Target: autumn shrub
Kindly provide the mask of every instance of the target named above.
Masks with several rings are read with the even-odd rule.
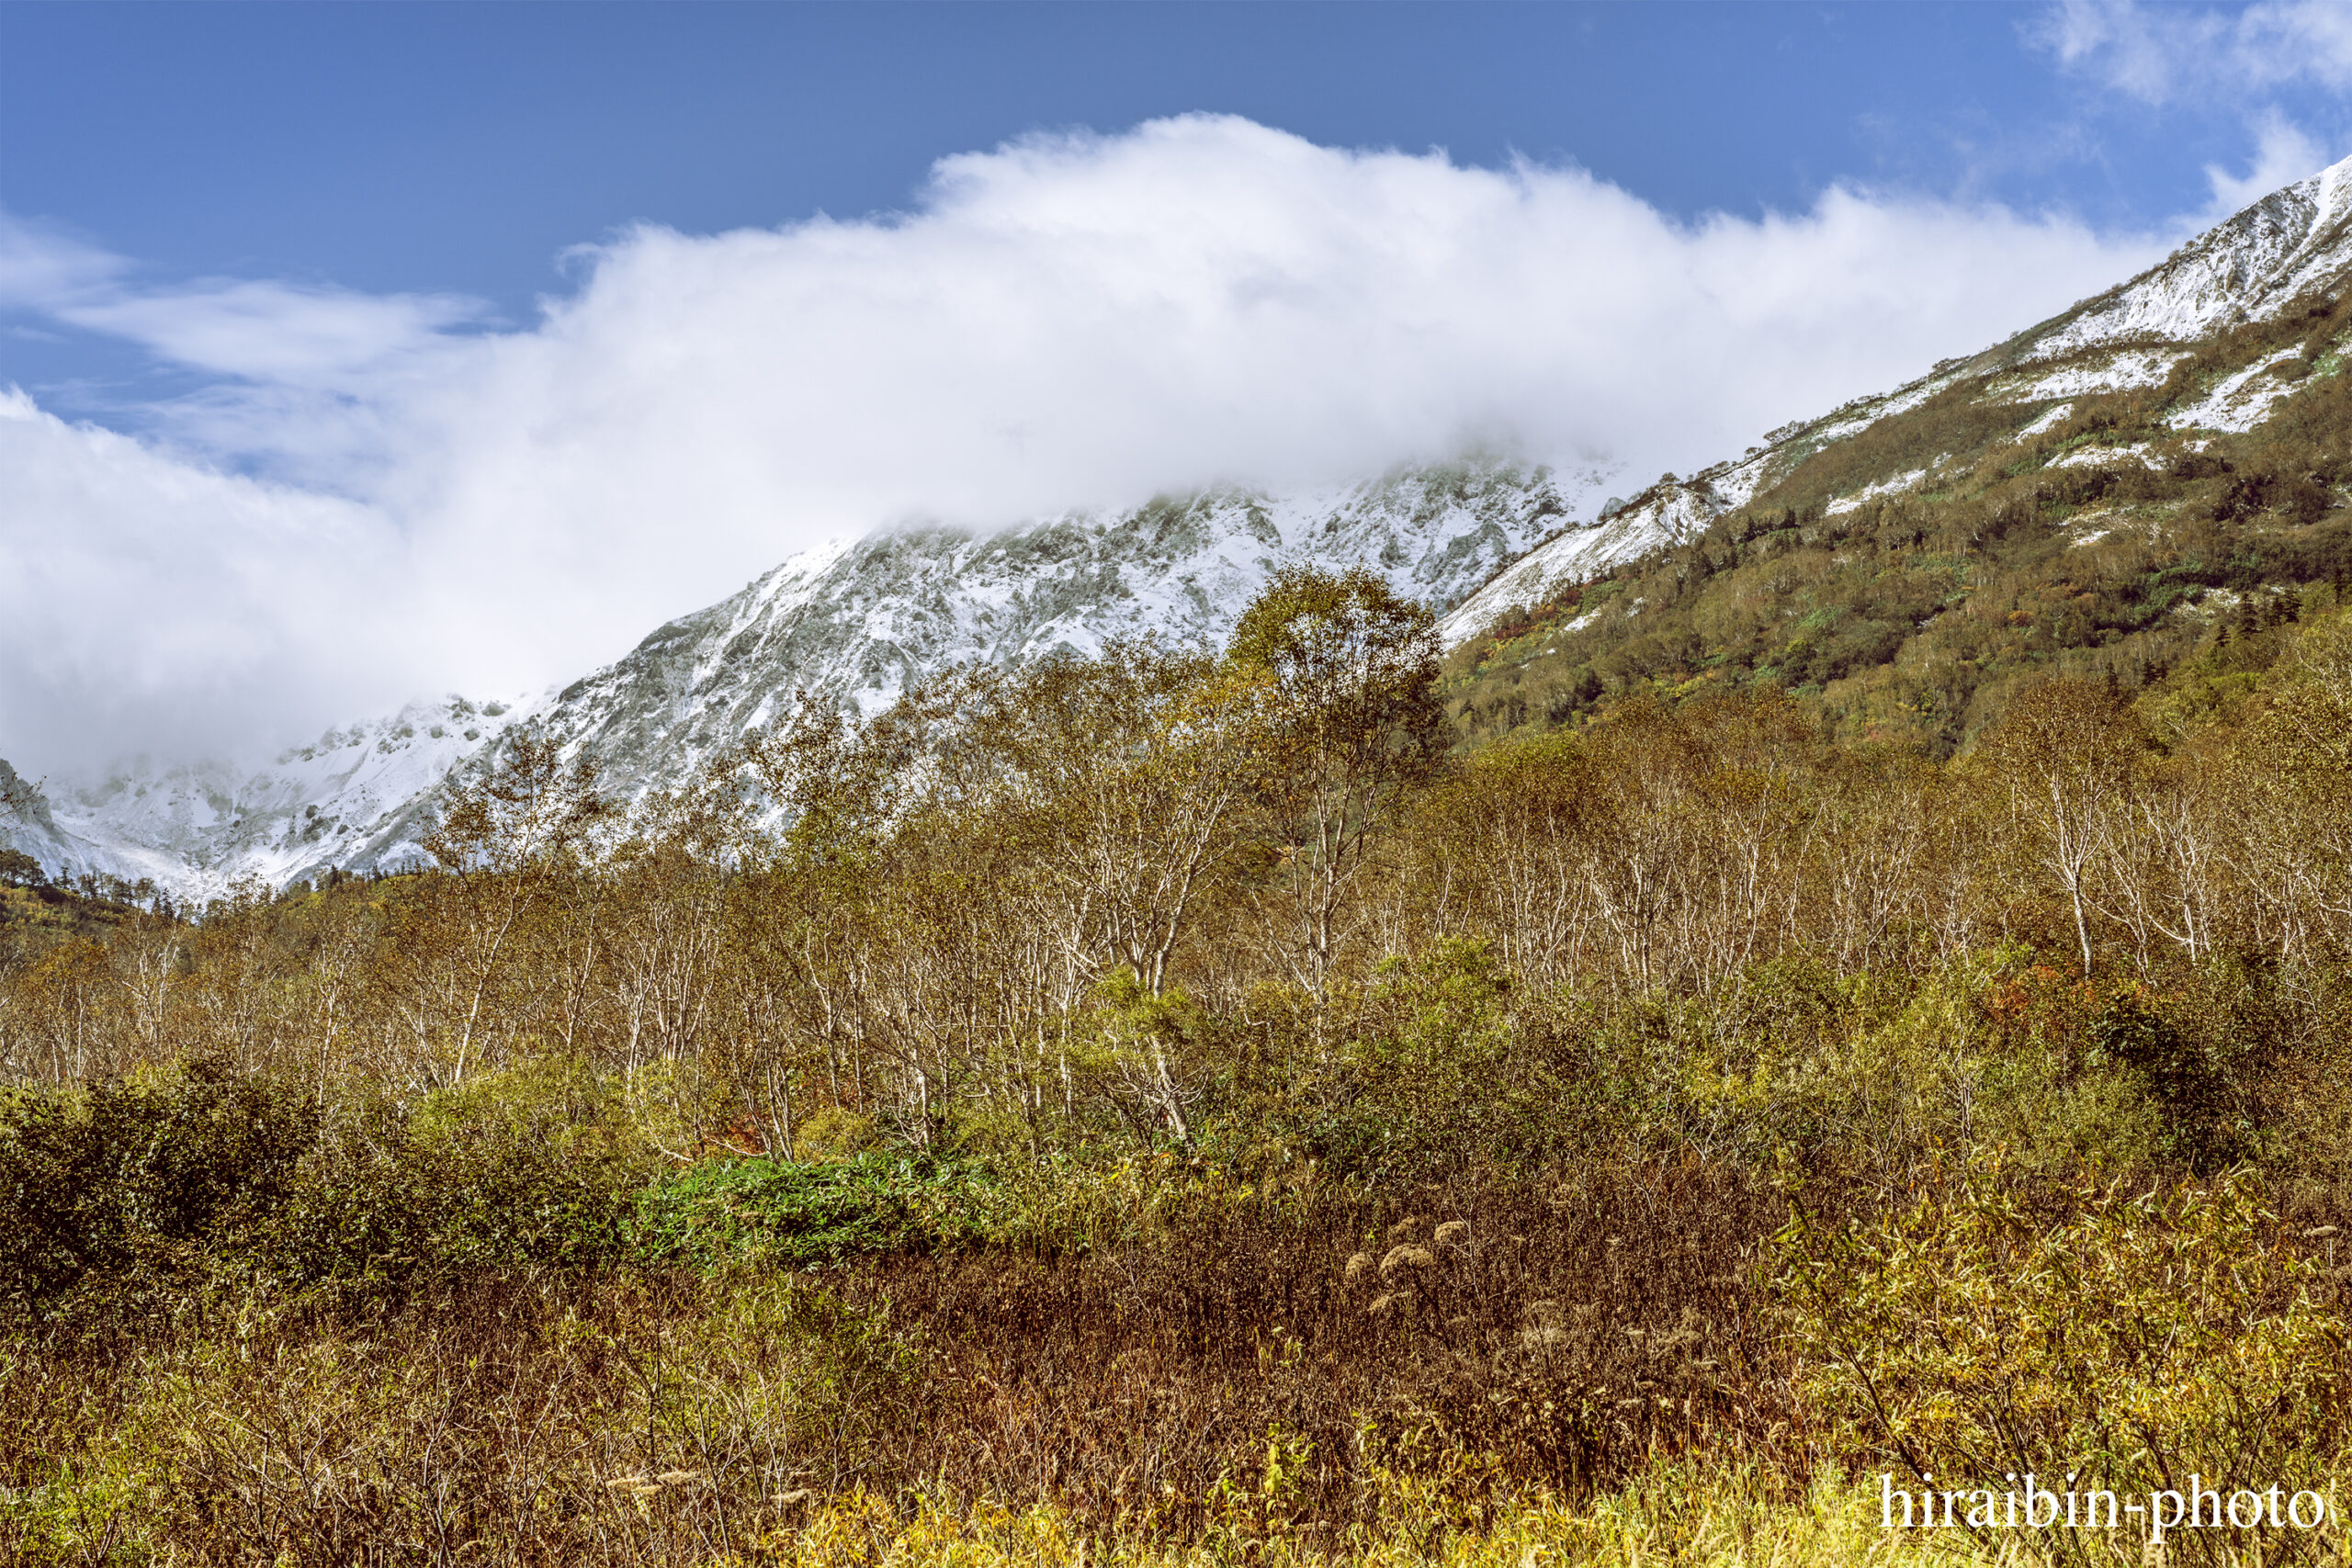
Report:
[[[2111,996],[2091,1021],[2086,1033],[2098,1056],[2127,1068],[2162,1112],[2158,1143],[2165,1154],[2190,1168],[2211,1169],[2227,1166],[2252,1152],[2253,1120],[2242,1068],[2261,1043],[2252,1031],[2202,1031],[2182,1025],[2176,1009],[2167,1009],[2143,987],[2129,987]]]
[[[63,1346],[16,1345],[0,1416],[0,1560],[37,1562],[707,1562],[786,1524],[820,1494],[904,1485],[906,1440],[927,1409],[916,1382],[920,1349],[878,1314],[854,1314],[809,1281],[756,1274],[707,1282],[620,1275],[590,1286],[561,1275],[478,1275],[458,1285],[423,1287],[407,1301],[250,1300],[221,1316],[155,1333],[98,1370]]]
[[[1837,1223],[1799,1217],[1776,1240],[1784,1269],[1776,1281],[1799,1360],[1796,1387],[1834,1427],[1841,1452],[1867,1469],[1891,1468],[1906,1486],[2013,1493],[2030,1472],[2044,1491],[2109,1491],[2126,1500],[2162,1492],[2324,1489],[2346,1434],[2346,1337],[2318,1269],[2278,1227],[2252,1173],[2138,1190],[2087,1176],[2057,1193],[2014,1182],[1997,1156],[1977,1155],[1901,1206]],[[2299,1533],[2261,1525],[2177,1533],[2166,1539],[2167,1561],[2229,1561],[2240,1551],[2279,1562],[2298,1550]],[[2043,1547],[2064,1558],[2088,1549],[2063,1528],[2043,1532]]]
[[[1582,1135],[1577,1111],[1589,1074],[1581,1021],[1556,1010],[1513,1006],[1515,985],[1485,942],[1459,941],[1384,964],[1340,1052],[1310,1094],[1295,1094],[1284,1108],[1287,1134],[1330,1171],[1377,1184],[1436,1181],[1480,1164],[1524,1168],[1541,1166]]]
[[[624,1257],[636,1191],[660,1168],[660,1157],[638,1140],[613,1085],[557,1059],[523,1065],[405,1101],[356,1089],[331,1105],[284,1201],[239,1240],[243,1263],[260,1277],[296,1286],[331,1280],[401,1289],[413,1280],[484,1269],[602,1268]]]
[[[72,1308],[85,1318],[168,1303],[212,1286],[297,1288],[331,1280],[379,1287],[487,1269],[603,1267],[621,1258],[635,1192],[659,1167],[633,1140],[608,1091],[559,1064],[538,1064],[404,1102],[348,1084],[325,1096],[201,1060],[77,1091],[17,1090],[0,1102],[0,1308],[19,1320]]]
[[[840,1509],[931,1495],[956,1512],[992,1498],[1050,1507],[1074,1540],[1252,1553],[1283,1541],[1331,1550],[1439,1539],[1405,1531],[1401,1500],[1471,1539],[1531,1490],[1581,1495],[1638,1475],[1654,1453],[1765,1455],[1786,1412],[1771,1387],[1775,1350],[1746,1261],[1770,1224],[1772,1194],[1736,1169],[1627,1154],[1566,1170],[1375,1190],[1320,1180],[1268,1188],[1154,1156],[1150,1170],[1099,1173],[1126,1196],[1062,1247],[965,1247],[873,1253],[797,1272],[751,1248],[696,1269],[415,1270],[396,1290],[322,1285],[216,1293],[183,1313],[121,1325],[102,1353],[53,1325],[0,1339],[0,1554],[58,1562],[153,1559],[168,1545],[192,1564],[292,1552],[292,1561],[433,1561],[706,1563],[758,1548],[790,1559],[801,1529]]]
[[[914,1462],[956,1493],[1047,1497],[1098,1529],[1148,1506],[1171,1538],[1212,1529],[1228,1481],[1262,1502],[1269,1462],[1282,1471],[1290,1516],[1339,1528],[1358,1516],[1369,1466],[1466,1480],[1474,1471],[1572,1490],[1612,1483],[1655,1450],[1740,1452],[1786,1416],[1769,1384],[1776,1351],[1753,1287],[1753,1261],[1779,1208],[1770,1189],[1737,1168],[1626,1150],[1541,1173],[1471,1172],[1442,1183],[1371,1187],[1317,1178],[1303,1188],[1242,1183],[1189,1192],[1125,1234],[1098,1230],[1090,1245],[1047,1252],[959,1251],[886,1258],[836,1278],[853,1307],[880,1303],[958,1374]]]
[[[1931,1165],[1943,1152],[1989,1139],[2013,1147],[2018,1166],[2040,1172],[2070,1171],[2086,1161],[2111,1169],[2141,1168],[2157,1160],[2161,1111],[2122,1066],[2088,1059],[2087,1013],[2077,986],[2015,945],[1965,953],[1925,976],[1838,971],[1812,953],[1794,952],[1753,964],[1711,996],[1638,998],[1600,1010],[1591,1053],[1594,1080],[1577,1108],[1656,1150],[1691,1149],[1757,1170],[1804,1169],[1823,1191],[1865,1204]]]
[[[1605,1032],[1607,1070],[1621,1079],[1619,1097],[1638,1104],[1642,1137],[1659,1147],[1688,1146],[1768,1166],[1784,1147],[1808,1161],[1855,1144],[1853,1121],[1871,1115],[1866,1098],[1871,1091],[1905,1089],[1863,1044],[1873,1021],[1889,1010],[1894,990],[1869,975],[1838,976],[1813,954],[1798,951],[1750,964],[1712,993],[1678,997],[1659,992],[1614,1010]]]
[[[200,1271],[211,1249],[282,1205],[300,1182],[299,1164],[317,1137],[318,1110],[311,1097],[265,1078],[242,1077],[203,1060],[175,1070],[93,1086],[85,1091],[17,1090],[0,1097],[0,1312],[19,1316],[44,1309],[78,1286],[94,1281],[107,1289],[164,1288]]]

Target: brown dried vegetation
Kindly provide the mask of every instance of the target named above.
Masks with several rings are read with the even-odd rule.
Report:
[[[2179,1228],[2182,1247],[2256,1247],[2299,1300],[2201,1303],[2183,1320],[2219,1346],[2270,1347],[2292,1319],[2304,1460],[2336,1452],[2335,1290],[2314,1248],[2352,1206],[2345,986],[2352,948],[2352,618],[2326,607],[2260,623],[2138,686],[2062,681],[2025,689],[1962,759],[1844,744],[1773,688],[1634,697],[1590,725],[1449,758],[1429,744],[1439,700],[1425,615],[1360,581],[1296,581],[1254,625],[1279,657],[1179,655],[1144,646],[1028,676],[962,675],[869,725],[804,711],[688,797],[616,824],[578,767],[528,740],[462,798],[416,874],[223,900],[192,921],[145,912],[88,937],[11,925],[1,978],[0,1520],[32,1561],[655,1562],[790,1561],[852,1517],[886,1535],[926,1506],[1043,1505],[1086,1540],[1347,1552],[1394,1523],[1397,1482],[1465,1531],[1532,1498],[1586,1499],[1671,1463],[1739,1467],[1795,1497],[1822,1463],[1880,1466],[1910,1415],[1857,1424],[1823,1356],[1905,1356],[1804,1304],[1905,1299],[1884,1227],[2001,1202],[2000,1246],[1950,1265],[1996,1271],[2115,1192],[2269,1183],[2237,1230]],[[1964,1409],[1971,1370],[1900,1364],[1923,1410]],[[1991,1199],[1947,1171],[2004,1148]],[[2183,1198],[2132,1235],[2203,1212]]]

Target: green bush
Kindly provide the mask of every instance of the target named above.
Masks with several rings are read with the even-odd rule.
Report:
[[[2156,1006],[2141,987],[2118,991],[2089,1022],[2088,1035],[2098,1056],[2129,1068],[2165,1113],[2164,1145],[2167,1152],[2195,1168],[2212,1169],[2245,1156],[2251,1130],[2233,1070],[2245,1044],[2245,1038],[2201,1039],[2185,1030]]]
[[[96,1085],[84,1093],[19,1091],[0,1100],[0,1309],[14,1314],[40,1310],[90,1278],[157,1280],[201,1265],[209,1252],[284,1202],[298,1179],[299,1163],[317,1139],[318,1106],[309,1096],[266,1079],[238,1077],[212,1064],[196,1061],[167,1076]]]
[[[481,1269],[595,1266],[620,1258],[635,1193],[653,1169],[612,1096],[585,1076],[550,1066],[492,1077],[408,1105],[356,1096],[330,1104],[278,1082],[197,1061],[156,1076],[72,1092],[23,1090],[0,1099],[0,1314],[48,1313],[75,1292],[112,1295],[188,1289],[222,1272],[303,1286],[332,1279],[379,1284]]]
[[[652,1156],[638,1143],[613,1086],[560,1063],[541,1063],[438,1091],[412,1106],[374,1100],[336,1107],[285,1201],[246,1241],[252,1264],[305,1284],[333,1279],[380,1284],[484,1269],[599,1267],[622,1258],[636,1192],[654,1168]]]
[[[758,1157],[703,1164],[662,1180],[639,1193],[631,1227],[635,1247],[647,1258],[708,1268],[744,1258],[799,1268],[838,1263],[855,1257],[928,1251],[973,1240],[980,1234],[989,1180],[972,1167],[948,1162],[917,1161],[870,1152],[849,1161],[793,1164]]]
[[[1295,1097],[1287,1111],[1297,1142],[1330,1171],[1378,1180],[1432,1180],[1473,1165],[1535,1165],[1557,1151],[1578,1131],[1577,1100],[1586,1085],[1583,1021],[1539,1005],[1512,1008],[1513,983],[1483,942],[1448,941],[1421,955],[1385,963],[1343,1055],[1314,1092]]]

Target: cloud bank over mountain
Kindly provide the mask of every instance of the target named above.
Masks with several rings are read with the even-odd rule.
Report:
[[[495,694],[575,674],[810,544],[915,518],[981,526],[1218,481],[1291,486],[1359,476],[1477,444],[1551,461],[1610,457],[1643,481],[1982,345],[2138,271],[2175,236],[2097,233],[2069,217],[1831,188],[1808,212],[1682,223],[1574,167],[1467,168],[1433,153],[1333,150],[1238,118],[1182,117],[1113,136],[1044,136],[945,160],[907,211],[705,236],[637,227],[573,254],[575,287],[519,325],[449,295],[374,296],[258,278],[155,283],[91,242],[19,222],[0,232],[0,304],[49,327],[109,333],[198,378],[200,390],[109,415],[136,436],[62,422],[17,394],[0,412],[0,755],[60,772],[129,750],[221,750],[277,740],[437,688]]]

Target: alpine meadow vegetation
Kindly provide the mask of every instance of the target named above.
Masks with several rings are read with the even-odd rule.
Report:
[[[0,951],[0,1544],[24,1563],[1909,1563],[2141,1560],[2141,1532],[1882,1528],[1882,1489],[2063,1476],[2139,1495],[2188,1483],[2319,1493],[2328,1522],[2175,1530],[2165,1562],[2339,1562],[2352,1550],[2332,1504],[2352,1436],[2340,1240],[2352,1214],[2352,618],[2328,582],[2116,680],[2053,652],[1943,742],[1858,730],[1847,687],[1618,670],[1556,723],[1489,726],[1433,642],[1430,615],[1367,574],[1281,576],[1219,650],[1131,643],[1020,671],[956,671],[868,718],[799,703],[675,795],[617,810],[589,765],[525,729],[455,794],[413,868],[225,897],[198,911],[89,897],[11,865]]]

